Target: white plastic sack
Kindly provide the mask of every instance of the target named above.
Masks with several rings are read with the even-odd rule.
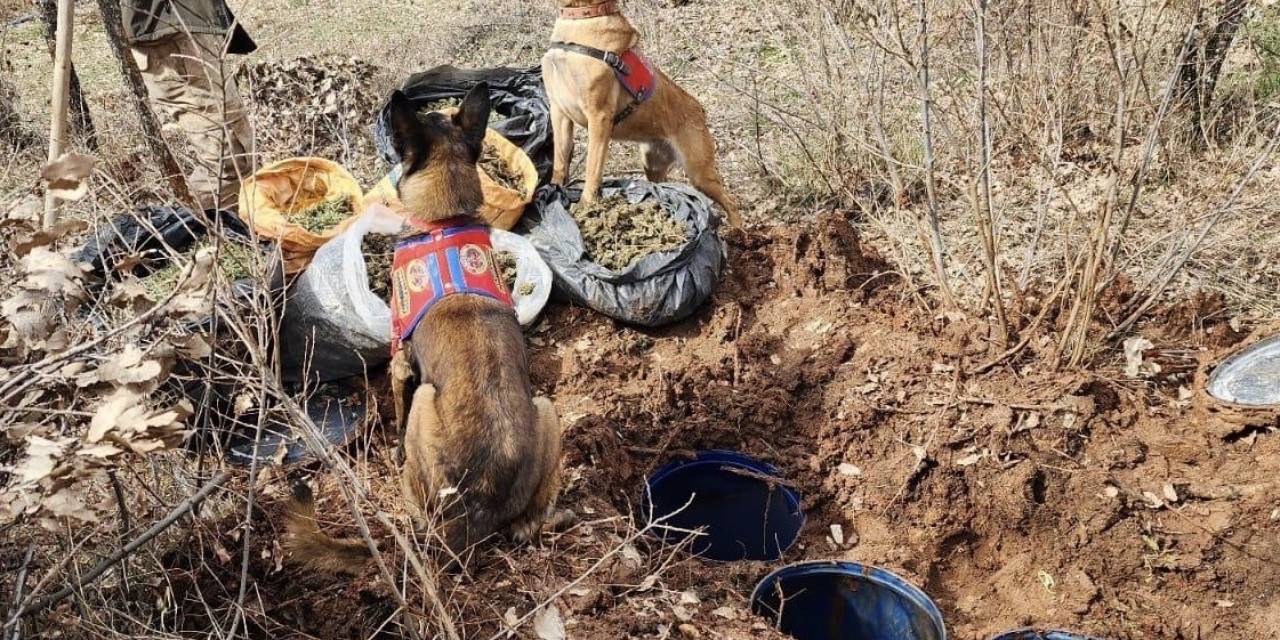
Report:
[[[368,272],[362,249],[363,237],[369,233],[396,235],[403,229],[403,219],[387,207],[373,205],[342,233],[323,245],[293,287],[287,306],[281,334],[284,378],[288,381],[302,379],[304,370],[312,371],[312,380],[322,382],[360,375],[387,362],[391,343],[391,313],[388,305],[368,287]],[[490,231],[494,250],[511,252],[516,258],[517,278],[512,296],[518,320],[523,325],[531,325],[547,302],[552,284],[551,271],[528,240],[514,233],[496,229]],[[532,284],[532,291],[524,295],[520,293],[522,283]]]
[[[547,302],[552,288],[553,278],[550,268],[543,260],[532,243],[522,236],[505,230],[494,228],[490,233],[494,252],[509,252],[516,258],[517,279],[513,286],[512,297],[518,321],[524,326],[532,324]],[[526,295],[520,293],[524,284],[532,284],[532,291]]]

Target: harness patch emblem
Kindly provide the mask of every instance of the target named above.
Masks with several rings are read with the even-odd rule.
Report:
[[[461,248],[459,255],[460,261],[464,269],[469,273],[473,275],[480,275],[491,271],[488,257],[485,251],[478,246],[473,244],[467,244]]]
[[[409,290],[415,293],[420,292],[426,289],[428,285],[428,273],[424,261],[420,259],[416,259],[409,262],[405,268],[405,284]]]

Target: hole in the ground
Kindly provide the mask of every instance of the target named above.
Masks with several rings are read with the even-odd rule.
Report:
[[[1046,500],[1047,486],[1047,477],[1043,470],[1036,470],[1030,480],[1031,497],[1036,504],[1044,504]]]
[[[692,536],[689,549],[693,554],[720,561],[777,560],[797,539],[805,520],[798,494],[781,478],[773,467],[736,452],[714,450],[700,452],[691,460],[677,460],[656,471],[647,481],[643,512],[656,525],[655,534],[669,543],[681,542]]]
[[[774,624],[780,630],[799,640],[835,640],[849,638],[892,638],[896,640],[943,640],[945,633],[941,613],[924,592],[892,573],[881,569],[849,562],[818,561],[788,566],[771,573],[758,584],[751,597],[751,610]]]
[[[1242,441],[1249,440],[1258,436],[1273,433],[1277,428],[1273,425],[1253,425],[1227,434],[1223,439],[1227,444],[1234,444]]]

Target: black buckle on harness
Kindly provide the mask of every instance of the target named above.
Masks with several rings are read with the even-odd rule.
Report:
[[[611,51],[604,51],[603,53],[602,60],[611,67],[617,70],[624,75],[630,75],[630,68],[624,63],[619,55]]]
[[[602,61],[617,72],[625,76],[630,75],[631,70],[617,53],[575,43],[554,41],[550,44],[550,48],[562,50],[592,57]],[[634,99],[613,118],[613,124],[617,125],[634,112],[640,105],[639,99]]]

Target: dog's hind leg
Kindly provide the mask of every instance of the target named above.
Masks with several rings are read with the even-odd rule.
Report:
[[[561,427],[556,410],[550,400],[544,397],[537,397],[533,401],[536,412],[536,429],[539,437],[538,455],[538,467],[541,473],[537,480],[539,484],[526,510],[508,529],[510,537],[518,543],[527,542],[535,538],[545,523],[550,522],[554,528],[560,528],[572,518],[571,512],[555,513],[556,501],[560,487]]]
[[[704,123],[689,123],[680,130],[673,141],[683,159],[685,169],[691,184],[709,197],[724,209],[730,226],[740,228],[743,222],[733,198],[727,193],[716,165],[716,155],[715,142]]]
[[[410,514],[417,520],[422,520],[430,514],[429,506],[434,503],[440,483],[437,477],[439,472],[432,442],[439,435],[440,421],[436,406],[436,389],[433,385],[423,384],[415,391],[408,414],[404,436],[404,461],[401,473],[401,486]]]
[[[575,125],[572,119],[553,101],[549,101],[553,138],[553,167],[551,179],[551,184],[564,185],[567,181],[574,151],[574,137]]]
[[[659,139],[646,142],[641,145],[645,165],[644,167],[647,179],[651,182],[657,183],[666,181],[670,170],[678,160],[678,154],[674,147],[665,140]]]

